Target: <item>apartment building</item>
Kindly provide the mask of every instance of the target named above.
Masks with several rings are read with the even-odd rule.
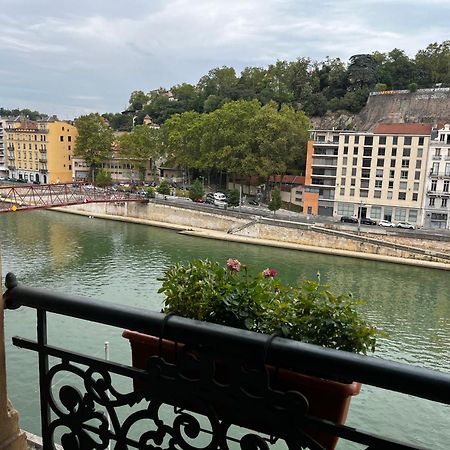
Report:
[[[433,228],[441,228],[450,229],[450,128],[450,124],[445,124],[432,132],[430,148],[428,159],[427,169],[426,190],[424,198],[424,227]]]
[[[6,119],[0,117],[0,179],[5,178],[9,176],[7,165],[7,160],[5,152],[5,148],[4,127],[4,123]]]
[[[28,182],[41,183],[60,183],[72,181],[72,156],[77,133],[76,127],[67,122],[58,121],[55,117],[43,120],[33,121],[23,117],[18,117],[14,119],[7,119],[4,134],[6,138],[6,143],[9,177]]]
[[[319,214],[342,216],[370,217],[377,220],[383,219],[395,222],[406,220],[418,226],[423,224],[423,209],[422,205],[426,181],[426,169],[431,130],[431,124],[379,124],[372,133],[366,133],[337,130],[314,130],[311,134],[313,139],[308,143],[307,168],[307,185],[319,189]]]

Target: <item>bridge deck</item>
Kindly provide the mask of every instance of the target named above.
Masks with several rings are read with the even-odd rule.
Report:
[[[118,191],[111,188],[101,188],[81,183],[65,183],[57,184],[36,185],[32,184],[8,186],[0,186],[0,213],[6,213],[24,210],[65,206],[87,203],[102,202],[142,202],[146,200],[142,195],[135,193]]]

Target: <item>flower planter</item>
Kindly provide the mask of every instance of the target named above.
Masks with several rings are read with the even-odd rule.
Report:
[[[271,388],[280,391],[298,391],[307,398],[309,406],[308,411],[309,415],[324,419],[340,424],[344,424],[347,416],[350,403],[352,396],[359,394],[362,385],[356,382],[348,384],[331,381],[284,369],[275,370],[272,366],[267,366]],[[122,335],[130,341],[132,352],[132,363],[135,368],[146,369],[148,358],[160,354],[168,363],[175,363],[175,354],[176,348],[181,349],[185,345],[157,337],[128,330],[124,330]],[[311,429],[304,430],[327,450],[333,450],[337,444],[338,438],[327,434],[323,434]],[[247,422],[238,424],[267,433],[267,424],[260,426],[254,423]],[[146,389],[145,381],[134,379],[134,389],[137,391]],[[179,406],[195,411],[195,406],[189,406],[184,404]],[[219,373],[218,377],[226,378],[225,373]],[[222,363],[218,357],[218,367]]]

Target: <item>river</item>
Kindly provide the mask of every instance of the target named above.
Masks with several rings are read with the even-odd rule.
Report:
[[[315,278],[320,271],[322,282],[331,284],[335,291],[351,291],[354,296],[366,300],[361,310],[373,323],[386,331],[390,337],[381,339],[375,356],[450,372],[450,275],[445,271],[250,245],[188,237],[171,231],[141,225],[103,220],[48,211],[31,211],[0,216],[0,231],[3,275],[12,270],[24,285],[98,298],[106,301],[160,310],[162,297],[157,292],[164,269],[174,262],[206,257],[224,263],[230,257],[237,258],[254,270],[261,270],[269,266],[277,269],[284,281],[296,283],[305,278]],[[450,437],[450,407],[365,386],[361,394],[353,400],[347,424],[384,434],[435,450],[448,448]],[[9,396],[21,415],[21,428],[40,435],[37,372],[37,358],[34,353],[11,347],[11,336],[35,337],[35,313],[23,308],[16,311],[7,311],[5,318]],[[117,329],[89,324],[68,318],[54,316],[49,318],[49,343],[99,356],[103,354],[104,341],[109,341],[112,360],[129,362],[129,347]],[[361,448],[350,444],[340,444],[340,450]]]

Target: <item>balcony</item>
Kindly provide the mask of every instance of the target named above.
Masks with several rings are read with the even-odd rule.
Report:
[[[450,196],[450,192],[449,191],[439,190],[440,191],[428,189],[427,192],[427,196],[442,197],[448,197]]]
[[[434,178],[450,178],[450,173],[449,171],[443,172],[438,172],[434,173],[431,171],[429,175],[429,177]]]
[[[281,446],[292,449],[309,448],[313,450],[324,449],[311,436],[314,430],[360,444],[366,449],[417,450],[425,448],[396,441],[382,435],[382,430],[372,428],[369,420],[364,430],[343,426],[319,418],[310,412],[308,403],[302,393],[290,391],[288,396],[268,384],[268,370],[297,370],[309,375],[342,382],[353,380],[391,391],[450,405],[450,374],[324,348],[284,339],[191,320],[86,298],[69,296],[48,291],[17,286],[14,275],[8,274],[4,297],[6,309],[31,308],[37,311],[37,341],[14,336],[13,343],[17,347],[37,352],[39,360],[39,396],[41,403],[42,433],[45,449],[54,448],[54,431],[59,429],[66,448],[92,449],[97,448],[167,448],[162,442],[172,443],[170,448],[212,449],[237,447],[267,449]],[[47,342],[47,319],[58,320],[53,314],[84,320],[86,325],[94,327],[99,323],[118,328],[118,334],[124,327],[157,336],[161,350],[147,361],[145,370],[71,351]],[[178,346],[176,362],[165,360],[161,353],[162,338],[186,344]],[[217,353],[224,355],[229,381],[216,367]],[[135,380],[135,390],[129,383],[116,390],[120,379]],[[69,383],[71,373],[82,382],[75,387]],[[147,421],[145,428],[132,430],[143,420]],[[246,366],[250,354],[254,365],[260,358],[259,365]],[[430,435],[443,430],[429,429]],[[388,409],[383,414],[396,413]],[[202,411],[195,410],[201,404]]]

